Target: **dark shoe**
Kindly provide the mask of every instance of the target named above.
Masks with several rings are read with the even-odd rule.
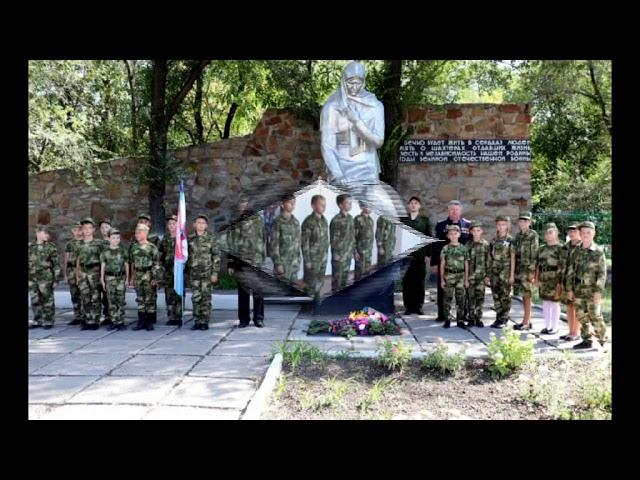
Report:
[[[418,309],[416,312],[416,314],[420,315],[424,315],[423,311],[421,310],[423,309]]]
[[[570,341],[568,342],[574,341],[576,341],[582,338],[580,336],[576,336],[566,335],[564,339],[566,341]]]
[[[67,325],[71,326],[75,325],[79,325],[82,324],[82,320],[80,319],[74,319],[74,320],[68,323]]]
[[[29,324],[29,329],[41,328],[42,326],[41,324],[35,323],[30,325]]]
[[[238,326],[238,328],[245,328],[249,326],[249,325],[248,321],[247,323],[241,322]]]
[[[209,329],[209,325],[208,323],[204,323],[200,325],[200,330],[207,330]]]
[[[157,322],[157,312],[147,314],[149,315],[149,322],[152,324],[156,324]]]
[[[414,314],[416,312],[414,312],[410,310],[405,310],[404,315],[408,315],[406,316]]]
[[[476,320],[474,323],[474,325],[475,327],[484,328],[485,325],[484,324],[481,320]]]
[[[176,327],[181,328],[183,325],[183,321],[181,320],[175,320],[175,326],[178,326]]]
[[[82,324],[81,330],[92,330],[92,325],[85,322],[85,323]]]
[[[461,321],[457,321],[457,322],[456,326],[460,328],[466,329],[467,327],[468,326],[464,323],[466,322]]]
[[[106,319],[101,322],[100,322],[99,326],[109,326],[113,325],[113,323],[110,319]]]
[[[505,322],[501,320],[496,320],[489,326],[492,328],[503,328],[506,322]]]
[[[121,331],[123,330],[127,330],[127,325],[123,323],[116,325],[117,330]]]
[[[438,317],[434,320],[437,322],[445,322],[446,320],[447,319],[440,317]]]
[[[174,320],[170,320],[166,322],[166,325],[169,326],[174,326],[176,325],[176,321]]]
[[[113,324],[112,322],[112,324],[108,326],[107,330],[110,331],[112,331],[118,329],[119,325],[117,324]]]
[[[444,323],[443,328],[450,328],[450,320],[445,320]]]
[[[548,329],[546,335],[554,335],[558,333],[560,331],[551,329],[549,331]]]
[[[200,330],[201,328],[201,324],[199,323],[195,323],[191,328],[191,330]]]
[[[519,330],[519,331],[523,330],[527,331],[532,329],[531,323],[530,323],[526,326],[522,323],[518,324],[514,327],[514,330]]]
[[[540,332],[540,334],[549,334],[549,330],[547,328],[543,328]]]
[[[592,340],[583,340],[582,342],[573,346],[573,349],[588,349],[593,348],[593,344]]]
[[[144,318],[144,313],[140,312],[138,312],[138,320],[136,324],[132,329],[132,330],[136,331],[144,329],[146,327],[145,316]]]
[[[44,325],[43,328],[43,329],[47,330],[52,328],[54,326],[49,324],[48,325]]]
[[[254,325],[259,328],[263,328],[264,327],[264,323],[263,320],[254,320]]]

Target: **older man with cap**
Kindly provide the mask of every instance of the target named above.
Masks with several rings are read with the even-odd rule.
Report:
[[[460,229],[461,234],[459,240],[461,244],[466,245],[471,239],[470,230],[470,221],[462,217],[462,203],[458,200],[453,200],[448,203],[448,217],[436,224],[434,235],[437,239],[442,241],[432,243],[429,247],[430,264],[432,273],[436,274],[437,282],[437,301],[438,313],[436,321],[441,322],[445,322],[444,308],[443,304],[444,294],[441,284],[441,280],[438,267],[440,260],[440,253],[445,244],[449,243],[447,236],[447,227],[450,225],[457,225]],[[465,317],[468,317],[467,308],[467,302],[465,302]]]

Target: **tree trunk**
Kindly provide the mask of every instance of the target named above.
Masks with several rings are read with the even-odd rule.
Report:
[[[602,120],[606,127],[609,135],[612,135],[612,130],[611,121],[606,109],[606,105],[602,96],[596,77],[595,73],[595,69],[593,61],[589,60],[588,63],[590,78],[594,91],[596,101],[601,111]]]
[[[138,153],[139,143],[139,134],[137,120],[137,109],[134,85],[134,71],[128,60],[123,60],[126,67],[128,80],[130,91],[131,129],[132,140],[131,143],[132,154],[135,155]]]
[[[149,178],[149,189],[148,194],[150,213],[152,220],[152,231],[160,233],[163,227],[165,212],[163,202],[166,189],[165,180],[165,165],[167,138],[166,115],[166,84],[168,69],[166,60],[154,60],[153,64],[151,118],[150,139],[150,153],[148,174]]]
[[[400,99],[402,68],[402,60],[387,60],[385,64],[384,86],[381,100],[384,106],[385,126],[385,141],[387,141],[391,133],[400,122],[400,115],[401,111]],[[397,180],[398,158],[398,154],[397,149],[384,156],[381,162],[381,179],[395,188]]]
[[[203,83],[202,74],[201,72],[196,81],[195,99],[194,106],[194,117],[196,129],[196,140],[197,144],[202,144],[205,142],[204,137],[204,130],[202,116],[202,107],[203,87]]]
[[[238,107],[238,104],[234,101],[230,107],[230,108],[226,118],[223,135],[222,136],[223,139],[228,139],[230,135],[230,130],[233,119]]]

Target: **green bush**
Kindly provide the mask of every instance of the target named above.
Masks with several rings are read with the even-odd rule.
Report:
[[[447,344],[443,342],[438,344],[430,353],[423,358],[422,364],[422,368],[426,370],[433,370],[445,374],[451,374],[457,372],[464,366],[465,360],[465,356],[463,352],[459,352],[455,354],[448,354],[449,349]]]
[[[325,355],[318,347],[307,342],[300,341],[292,342],[284,341],[273,353],[281,353],[283,356],[283,364],[290,366],[293,373],[303,361],[309,361],[313,363],[319,363],[325,360]]]
[[[312,320],[309,325],[306,331],[307,335],[315,335],[321,333],[329,333],[330,329],[329,322],[321,320]]]
[[[521,368],[533,359],[535,339],[529,338],[526,340],[521,340],[519,331],[515,331],[511,328],[508,328],[503,331],[504,335],[500,339],[491,332],[491,340],[487,347],[490,359],[489,370],[493,376],[502,377],[508,375]]]
[[[383,342],[379,343],[376,349],[378,352],[378,356],[376,362],[381,366],[391,371],[396,370],[402,370],[409,362],[411,358],[411,346],[402,340],[394,342],[389,339],[385,339]]]

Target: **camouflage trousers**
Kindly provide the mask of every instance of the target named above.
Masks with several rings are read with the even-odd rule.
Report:
[[[151,283],[153,279],[153,274],[151,270],[143,272],[136,272],[135,277],[136,301],[138,305],[138,312],[143,313],[155,313],[157,306],[157,286],[152,286]]]
[[[367,251],[357,251],[360,259],[355,261],[354,280],[358,280],[371,269],[372,255],[371,250]]]
[[[83,320],[82,309],[82,305],[80,291],[79,286],[76,280],[75,273],[75,267],[69,271],[68,276],[69,291],[71,296],[75,320]]]
[[[284,269],[284,273],[280,274],[275,274],[276,278],[281,278],[290,282],[294,282],[298,280],[299,260],[293,259],[282,258],[280,265],[282,265]]]
[[[588,297],[575,297],[576,317],[580,324],[581,336],[583,340],[591,340],[595,336],[601,341],[606,340],[606,326],[601,311],[601,306],[594,303],[592,299],[592,294]]]
[[[479,281],[469,282],[469,287],[467,290],[469,320],[474,322],[482,319],[482,310],[485,298],[485,285],[483,280]]]
[[[100,275],[99,271],[80,271],[79,278],[79,282],[78,286],[80,291],[83,316],[86,324],[98,324],[100,320],[101,305],[100,296]]]
[[[443,290],[444,295],[443,302],[444,315],[445,319],[449,319],[452,305],[454,298],[456,303],[456,319],[461,322],[464,318],[465,297],[466,293],[464,286],[464,274],[459,274],[453,273],[449,274],[445,273],[444,279],[445,283]]]
[[[167,309],[167,315],[170,320],[182,320],[182,297],[178,295],[174,288],[174,279],[173,275],[168,275],[164,277],[164,285],[165,301]]]
[[[102,313],[104,316],[104,320],[107,321],[112,320],[110,317],[110,310],[108,300],[108,295],[106,291],[102,286],[100,283],[99,290],[100,295],[100,299],[102,306]]]
[[[392,256],[392,252],[388,253],[386,249],[385,248],[385,254],[383,255],[382,256],[379,252],[377,255],[377,264],[379,265],[383,265],[387,263],[391,260]]]
[[[124,322],[125,297],[126,293],[125,276],[118,276],[120,277],[105,275],[105,283],[106,287],[105,289],[109,307],[109,316],[114,324],[123,324]]]
[[[491,289],[494,302],[494,306],[496,313],[496,320],[505,321],[508,319],[511,307],[511,286],[509,283],[509,272],[501,272],[491,274]]]
[[[332,291],[335,292],[344,288],[347,284],[349,269],[351,263],[351,259],[349,256],[349,260],[339,261],[332,260],[331,264],[332,266]]]
[[[29,289],[32,309],[34,314],[34,322],[41,325],[54,325],[54,319],[55,307],[54,302],[53,279],[50,275],[49,278],[45,277],[32,279],[29,280]]]
[[[303,280],[307,288],[308,293],[316,298],[320,296],[320,292],[323,285],[327,261],[326,257],[320,261],[309,264],[305,263]],[[310,266],[312,268],[306,268]]]
[[[197,273],[192,271],[190,274],[190,283],[192,291],[193,319],[195,324],[208,324],[212,306],[212,298],[211,298],[213,287],[211,280],[211,273],[209,272]]]

